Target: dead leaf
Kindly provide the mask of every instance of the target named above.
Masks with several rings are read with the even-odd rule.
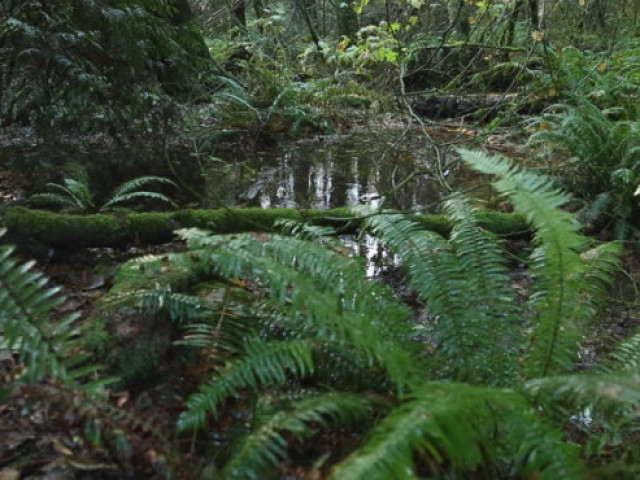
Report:
[[[113,395],[117,398],[116,404],[119,408],[123,407],[129,400],[130,399],[130,395],[128,391],[123,391],[125,392],[119,392]]]
[[[21,475],[19,471],[12,468],[4,468],[0,470],[0,480],[19,480],[21,476]]]
[[[94,275],[90,283],[86,288],[85,286],[85,290],[91,290],[103,287],[105,284],[105,276],[103,275]]]
[[[80,309],[86,303],[86,299],[68,298],[66,301],[57,307],[56,306],[56,311],[62,313],[66,313],[76,311]]]
[[[74,454],[73,453],[69,448],[62,444],[62,442],[58,439],[56,438],[52,440],[52,445],[53,449],[59,453],[60,453],[67,456],[71,456]]]

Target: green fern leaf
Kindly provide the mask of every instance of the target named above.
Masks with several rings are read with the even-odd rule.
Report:
[[[482,153],[460,150],[461,158],[473,168],[482,173],[496,175],[502,178],[494,182],[495,188],[510,199],[516,211],[524,214],[536,230],[535,239],[539,246],[532,257],[532,273],[536,280],[537,291],[531,297],[531,306],[536,312],[536,325],[530,353],[530,375],[537,377],[570,369],[576,354],[580,327],[590,316],[589,303],[584,301],[585,275],[588,268],[578,253],[586,249],[588,239],[577,232],[578,224],[569,213],[558,209],[569,197],[555,189],[551,181],[536,174],[521,171],[506,159],[488,156]]]
[[[287,309],[291,320],[299,323],[298,333],[333,342],[339,339],[352,346],[361,354],[382,365],[401,390],[412,375],[419,375],[418,366],[410,354],[410,347],[401,345],[399,341],[409,337],[410,329],[403,321],[409,316],[407,310],[396,302],[389,290],[364,278],[357,262],[339,256],[335,252],[303,240],[275,235],[261,240],[250,235],[214,236],[192,229],[177,232],[188,241],[190,247],[202,251],[207,263],[221,276],[227,278],[259,278],[268,288],[268,300],[274,307]]]
[[[459,381],[505,383],[509,381],[508,368],[500,369],[501,375],[495,376],[496,361],[505,368],[509,358],[508,354],[513,348],[513,294],[506,285],[510,284],[505,272],[504,262],[495,240],[478,226],[474,211],[466,200],[456,196],[446,204],[454,224],[450,242],[435,233],[426,231],[409,217],[403,215],[371,214],[365,218],[365,226],[398,256],[411,286],[426,303],[428,312],[438,318],[435,330],[437,336],[439,351],[446,359],[440,368],[445,376]]]
[[[561,409],[560,413],[566,415],[567,411],[579,412],[589,407],[597,415],[607,414],[614,421],[619,424],[631,422],[640,418],[640,375],[626,372],[608,372],[603,374],[588,374],[555,376],[531,380],[524,385],[524,391],[537,401],[536,403],[557,411]]]
[[[70,315],[52,323],[53,310],[63,302],[64,298],[58,295],[59,289],[47,287],[47,280],[42,274],[32,271],[33,261],[22,264],[12,258],[13,251],[12,247],[2,246],[0,250],[0,328],[7,348],[17,350],[26,366],[26,378],[31,381],[41,380],[46,374],[75,387],[79,387],[76,381],[87,374],[99,370],[98,366],[86,363],[87,356],[76,352],[78,345],[77,332],[72,325],[77,319],[77,315]],[[97,383],[89,383],[84,388],[91,390],[97,388]]]
[[[120,185],[112,192],[111,197],[119,197],[137,191],[142,187],[152,183],[156,183],[170,185],[177,188],[177,185],[171,180],[167,178],[158,176],[140,176],[125,182]]]
[[[267,477],[270,470],[286,457],[288,446],[291,442],[291,435],[299,440],[307,439],[321,428],[330,424],[353,425],[362,422],[371,416],[379,403],[365,397],[348,393],[333,392],[295,401],[291,409],[279,411],[245,438],[236,450],[231,460],[226,464],[221,476],[226,479],[248,480],[252,479],[259,480]]]
[[[176,208],[177,204],[172,199],[165,195],[157,192],[137,191],[139,192],[134,192],[111,197],[100,209],[100,212],[106,212],[112,210],[115,205],[121,204],[139,198],[150,199],[166,203]]]
[[[498,458],[509,461],[509,465],[503,464],[504,476],[522,478],[532,474],[546,479],[565,478],[580,478],[580,464],[573,449],[562,442],[560,432],[555,431],[542,422],[521,396],[511,391],[470,386],[462,384],[427,384],[416,391],[412,399],[393,411],[374,430],[366,444],[344,462],[335,467],[329,478],[339,480],[413,479],[417,477],[414,463],[416,458],[430,458],[427,464],[432,466],[431,476],[437,477],[444,476],[445,464],[451,464],[455,478],[462,478],[464,472],[478,470],[486,460],[492,462],[493,468],[499,467]]]
[[[73,199],[61,194],[49,193],[42,193],[40,194],[35,194],[28,197],[29,203],[37,205],[55,205],[61,207],[66,210],[69,211],[77,210],[79,208],[77,203]]]
[[[191,396],[186,403],[187,410],[180,415],[178,426],[181,431],[200,427],[205,424],[207,414],[217,415],[219,404],[228,396],[236,395],[240,389],[247,388],[256,389],[260,386],[268,386],[283,385],[287,382],[288,374],[298,378],[303,378],[313,372],[313,365],[311,345],[307,340],[280,342],[276,341],[268,342],[262,342],[256,337],[253,342],[246,345],[245,355],[229,363],[219,376],[210,383],[201,387],[200,392]]]

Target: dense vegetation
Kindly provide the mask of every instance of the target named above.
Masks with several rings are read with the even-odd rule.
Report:
[[[53,443],[55,451],[86,478],[354,478],[637,478],[640,467],[638,444],[640,336],[635,332],[640,178],[640,127],[637,98],[640,88],[640,4],[632,0],[443,0],[281,1],[93,0],[17,1],[0,2],[0,122],[4,139],[89,151],[81,163],[68,161],[38,188],[1,206],[3,237],[19,245],[0,248],[0,420],[70,432],[70,443]],[[218,149],[262,148],[303,137],[338,134],[362,127],[377,131],[391,125],[419,133],[428,161],[394,185],[378,203],[329,211],[233,209],[227,194],[234,166],[216,157]],[[52,287],[40,269],[76,256],[115,256],[119,261],[105,295],[94,296],[82,315],[70,314],[59,287]],[[343,244],[345,233],[376,239],[393,260],[386,277],[367,278],[361,259]],[[383,202],[426,175],[443,189],[436,206],[420,206],[421,215],[391,208]],[[102,175],[90,150],[98,141],[110,146],[135,173],[118,186],[97,185]],[[455,192],[449,174],[462,166],[492,185],[492,197],[484,204],[471,191]],[[0,442],[0,477],[28,474],[31,467],[23,452]],[[215,165],[216,192],[208,197],[179,175],[179,167],[204,172],[203,159]],[[485,153],[497,138],[527,145],[515,160]],[[621,334],[607,335],[622,304],[629,324]],[[144,244],[167,240],[173,230],[179,239],[140,257]],[[117,464],[115,477],[100,477],[105,461]],[[101,467],[80,469],[80,456]],[[182,164],[175,161],[175,151],[188,152]],[[487,213],[480,205],[499,208],[501,213]],[[75,250],[85,246],[125,248]],[[596,356],[588,355],[601,335]],[[40,264],[19,256],[38,256]]]

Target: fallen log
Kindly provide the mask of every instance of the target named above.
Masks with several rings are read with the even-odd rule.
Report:
[[[411,105],[412,110],[418,115],[433,120],[438,120],[450,118],[458,118],[473,114],[477,114],[485,120],[489,120],[495,117],[498,111],[505,106],[512,106],[517,113],[529,115],[539,114],[552,104],[552,100],[539,98],[525,99],[513,94],[506,95],[502,94],[494,95],[467,95],[435,96],[427,98],[419,98],[413,101]]]
[[[359,216],[348,208],[341,208],[330,210],[313,210],[238,208],[211,210],[183,210],[172,212],[133,213],[124,215],[96,214],[92,215],[63,214],[14,206],[6,211],[4,221],[8,233],[6,240],[28,250],[39,247],[51,247],[63,250],[71,250],[89,247],[109,247],[124,248],[130,245],[147,245],[165,243],[174,239],[174,231],[179,228],[198,227],[220,234],[252,231],[274,232],[276,220],[287,219],[334,227],[341,233],[356,233],[361,223]],[[479,214],[480,224],[488,230],[500,235],[520,237],[528,235],[529,228],[523,215],[485,211]],[[450,223],[446,215],[413,215],[425,228],[447,236],[450,231]]]

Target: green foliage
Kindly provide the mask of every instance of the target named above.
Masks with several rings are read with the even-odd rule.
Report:
[[[281,408],[256,427],[250,436],[245,438],[237,448],[232,458],[225,466],[222,476],[229,479],[262,479],[287,456],[287,451],[291,436],[300,441],[309,438],[321,428],[325,428],[332,424],[337,424],[343,427],[354,427],[369,420],[381,402],[359,395],[339,392],[313,394],[307,397],[297,398],[285,409]]]
[[[220,378],[202,387],[200,393],[191,396],[186,405],[188,410],[181,415],[178,425],[180,429],[191,429],[205,425],[207,414],[217,414],[219,404],[226,398],[237,394],[239,389],[250,387],[257,391],[259,387],[286,385],[288,378],[303,378],[313,373],[312,352],[308,341],[304,340],[292,341],[277,341],[258,343],[258,339],[254,339],[255,343],[246,345],[245,355],[239,360],[229,363],[220,374]]]
[[[215,374],[188,399],[179,423],[180,430],[207,427],[210,417],[222,419],[232,397],[236,405],[292,394],[292,400],[267,420],[249,415],[250,431],[241,439],[235,456],[222,466],[223,478],[262,478],[293,453],[293,438],[308,439],[320,429],[369,418],[374,423],[366,442],[333,470],[333,478],[412,478],[417,474],[458,477],[480,471],[496,476],[527,476],[580,478],[582,468],[575,449],[563,442],[553,414],[549,420],[538,415],[538,409],[550,407],[545,396],[530,395],[534,379],[521,391],[523,378],[548,380],[552,374],[572,372],[577,358],[578,343],[615,266],[616,245],[590,249],[588,239],[577,233],[578,223],[559,207],[569,198],[555,189],[551,180],[520,169],[507,160],[461,150],[462,160],[480,172],[501,177],[493,184],[531,224],[535,232],[535,247],[530,262],[533,285],[528,300],[519,300],[508,273],[508,263],[497,239],[480,227],[478,212],[464,196],[452,196],[445,205],[451,226],[449,238],[425,230],[410,217],[369,210],[364,212],[363,227],[381,239],[399,258],[410,284],[431,317],[429,343],[418,342],[407,309],[397,304],[390,290],[364,278],[358,261],[343,257],[333,242],[324,238],[331,230],[284,225],[296,238],[270,234],[215,235],[195,228],[179,232],[188,245],[185,253],[143,259],[127,267],[192,272],[196,278],[226,279],[225,284],[200,295],[180,293],[164,282],[154,288],[152,279],[137,279],[117,295],[129,306],[142,306],[148,312],[173,311],[172,319],[187,325],[181,345],[199,349],[209,360]],[[384,419],[372,418],[366,402],[372,397],[385,400],[375,411],[387,411],[386,401],[397,405]],[[305,399],[294,397],[303,384],[320,392]],[[354,416],[361,400],[364,417]],[[189,308],[175,308],[176,302]]]
[[[161,129],[172,111],[173,100],[170,96],[192,91],[197,84],[197,66],[204,68],[207,62],[204,45],[197,31],[179,18],[170,2],[153,2],[145,0],[127,0],[108,5],[98,2],[78,3],[74,1],[63,0],[51,4],[44,2],[5,2],[0,8],[0,47],[3,51],[0,67],[0,112],[4,121],[18,121],[34,127],[41,135],[48,136],[58,130],[72,129],[77,132],[109,130],[113,133],[126,133],[128,128],[145,131],[151,128]]]
[[[144,199],[162,202],[175,207],[175,203],[167,196],[161,193],[150,191],[141,191],[140,188],[152,183],[165,184],[178,187],[173,181],[164,177],[152,176],[142,176],[125,182],[118,186],[100,206],[96,205],[87,172],[83,167],[72,166],[70,176],[64,179],[64,184],[47,183],[47,187],[54,192],[31,195],[27,200],[31,203],[37,205],[53,205],[59,207],[63,212],[80,213],[102,213],[111,212],[118,209],[119,205],[137,199]]]
[[[504,260],[494,238],[478,226],[475,211],[464,198],[455,197],[447,202],[446,208],[454,225],[449,241],[437,234],[423,229],[409,218],[402,215],[373,215],[366,220],[366,226],[400,257],[412,287],[428,305],[428,313],[438,317],[435,329],[444,359],[442,376],[460,381],[479,383],[510,383],[507,364],[509,351],[518,343],[514,341],[513,292],[509,291]],[[494,371],[500,371],[500,376],[496,377]],[[464,301],[458,300],[463,295]]]
[[[74,324],[78,317],[73,314],[54,320],[54,310],[64,302],[64,298],[57,294],[61,289],[47,286],[48,279],[41,274],[33,270],[34,262],[22,263],[14,258],[12,246],[0,246],[0,327],[5,348],[18,353],[26,368],[24,378],[29,381],[39,381],[48,375],[73,388],[80,388],[80,382],[97,371],[99,367],[89,362],[88,356],[78,351],[80,344]],[[95,393],[103,382],[94,380],[81,387]]]
[[[530,354],[531,376],[545,376],[557,370],[565,371],[571,367],[580,331],[580,323],[588,319],[590,314],[589,301],[584,299],[584,293],[589,289],[583,277],[587,269],[586,263],[578,253],[586,249],[587,238],[578,233],[578,225],[570,214],[557,208],[568,201],[568,197],[555,189],[551,180],[520,170],[507,160],[468,151],[460,151],[462,158],[479,172],[502,176],[493,185],[500,193],[509,197],[515,209],[525,214],[536,230],[535,239],[539,246],[534,252],[531,266],[533,277],[538,280],[531,298],[531,305],[536,313],[535,324],[535,335]]]
[[[523,397],[511,391],[450,383],[432,383],[417,389],[410,399],[388,415],[373,431],[368,440],[356,453],[333,469],[331,479],[362,479],[415,478],[415,473],[406,467],[413,463],[416,452],[433,458],[428,475],[436,477],[446,475],[443,464],[445,458],[453,464],[452,478],[463,478],[468,472],[481,471],[498,478],[522,478],[532,474],[544,478],[581,478],[575,449],[562,442],[560,434],[540,419]],[[512,461],[501,470],[496,458],[508,458]]]
[[[611,223],[617,238],[623,239],[628,237],[633,215],[637,208],[636,190],[640,181],[640,127],[637,122],[616,120],[611,118],[618,110],[601,110],[589,103],[583,102],[576,107],[569,105],[559,105],[554,107],[558,112],[548,114],[539,119],[541,129],[532,135],[531,142],[544,142],[570,157],[562,163],[558,173],[560,184],[586,202],[580,214],[581,220],[585,223],[597,226]]]

